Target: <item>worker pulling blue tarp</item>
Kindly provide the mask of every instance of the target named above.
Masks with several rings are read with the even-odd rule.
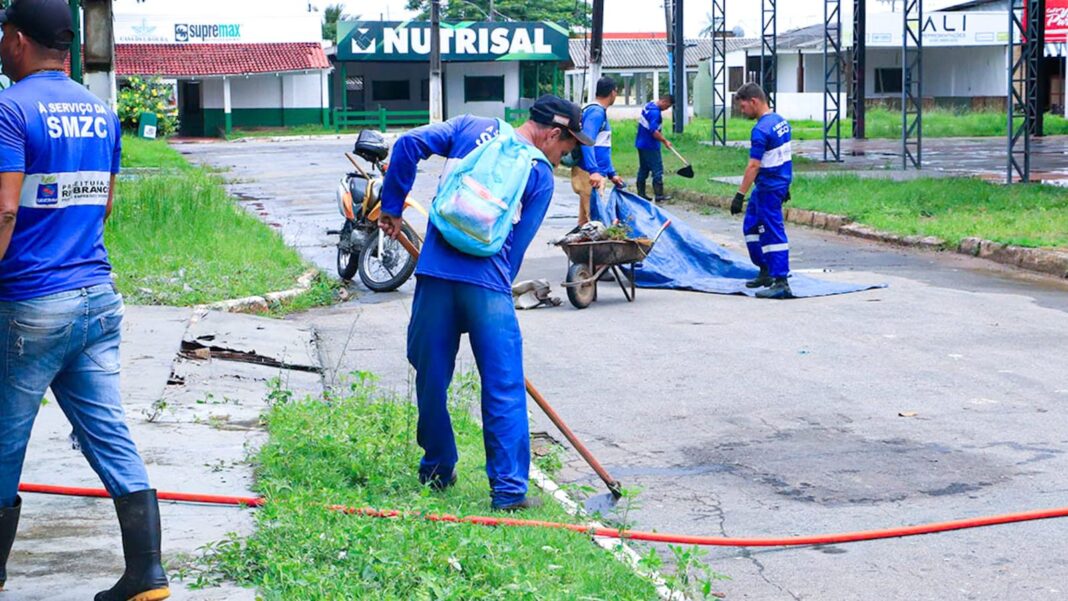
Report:
[[[710,293],[755,295],[755,290],[746,288],[745,281],[758,275],[758,270],[749,260],[722,247],[703,236],[674,216],[644,199],[616,187],[606,196],[594,192],[591,202],[591,218],[609,225],[617,220],[631,229],[631,237],[654,237],[665,222],[671,220],[672,224],[656,243],[655,248],[636,271],[636,284],[640,287],[690,290]],[[795,297],[810,297],[834,295],[885,287],[885,285],[863,285],[825,281],[799,274],[790,276],[790,286]]]

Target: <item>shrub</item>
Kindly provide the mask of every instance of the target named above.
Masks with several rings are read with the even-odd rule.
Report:
[[[179,124],[177,107],[173,100],[174,88],[157,77],[147,79],[139,77],[130,77],[121,87],[118,97],[118,114],[124,129],[137,131],[141,114],[146,112],[155,113],[158,119],[157,136],[169,136],[177,131]]]

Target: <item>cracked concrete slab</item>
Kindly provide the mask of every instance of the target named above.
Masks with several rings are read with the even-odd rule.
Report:
[[[182,341],[183,351],[194,351],[198,349],[208,349],[212,355],[226,359],[297,370],[321,371],[321,364],[312,331],[292,323],[251,315],[227,313],[218,311],[209,311],[194,317]]]
[[[252,496],[253,474],[247,459],[267,438],[259,417],[268,407],[267,393],[273,379],[299,394],[317,394],[322,391],[320,376],[305,369],[319,366],[313,331],[287,322],[227,314],[212,316],[194,335],[215,332],[225,346],[275,356],[305,368],[297,370],[216,359],[188,360],[178,357],[192,314],[192,310],[132,306],[127,309],[123,335],[122,387],[127,421],[148,469],[152,485],[161,490]],[[122,571],[121,543],[113,505],[109,500],[39,495],[24,495],[23,517],[8,568],[9,580],[2,601],[83,600],[112,585]],[[69,442],[70,427],[54,400],[43,405],[35,425],[22,481],[99,488],[101,484],[81,454]],[[234,532],[245,536],[253,531],[253,512],[237,508],[161,502],[164,559],[169,565]],[[172,598],[197,601],[253,601],[256,591],[230,585],[195,591],[176,579],[172,569]]]

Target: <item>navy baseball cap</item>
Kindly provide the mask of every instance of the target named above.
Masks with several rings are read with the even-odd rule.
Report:
[[[0,13],[0,24],[9,23],[37,42],[47,47],[58,50],[69,50],[74,40],[73,22],[70,7],[66,0],[14,0],[11,5]]]
[[[566,129],[577,139],[580,144],[587,146],[593,146],[595,141],[583,132],[581,126],[581,109],[574,103],[547,93],[536,100],[530,109],[530,119],[535,122],[547,125],[553,125]]]

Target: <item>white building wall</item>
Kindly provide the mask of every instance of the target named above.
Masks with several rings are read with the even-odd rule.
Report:
[[[798,93],[797,83],[798,55],[793,51],[778,55],[777,61],[777,93]]]
[[[283,96],[286,108],[322,108],[322,84],[320,71],[310,73],[291,73],[283,76],[284,86]]]
[[[231,97],[232,109],[269,108],[281,108],[283,99],[282,86],[283,77],[275,74],[265,75],[231,77]],[[223,109],[223,85],[222,78],[204,79],[203,88],[203,106],[207,109]],[[294,108],[287,103],[284,108]],[[318,81],[314,90],[318,93]]]
[[[505,108],[517,108],[519,104],[520,85],[519,76],[520,63],[516,61],[501,61],[481,63],[444,63],[445,87],[445,117],[450,118],[463,114],[472,114],[485,117],[504,118]],[[505,96],[503,102],[464,102],[464,79],[465,75],[478,76],[505,76],[504,87]]]
[[[924,48],[923,93],[925,97],[969,97],[1002,96],[1006,95],[1007,79],[1006,48],[1001,46],[955,48],[941,47]],[[901,69],[901,50],[881,49],[868,49],[867,93],[869,98],[898,97],[901,93],[879,94],[875,93],[875,71],[880,68]]]

